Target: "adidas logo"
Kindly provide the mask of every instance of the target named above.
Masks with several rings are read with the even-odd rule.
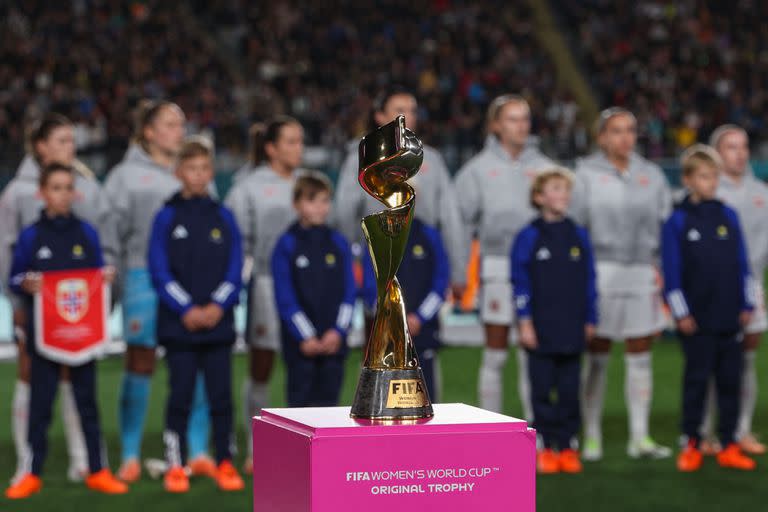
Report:
[[[547,247],[542,247],[537,251],[536,255],[536,259],[540,261],[547,260],[551,258],[551,254]]]
[[[46,259],[50,259],[52,256],[52,251],[46,246],[42,246],[38,251],[36,255],[37,259],[43,260]]]
[[[299,268],[307,268],[310,264],[309,259],[304,255],[300,255],[296,260],[296,266]]]
[[[184,226],[183,225],[179,225],[173,230],[172,235],[173,239],[183,239],[188,237],[188,232]]]
[[[699,231],[694,228],[692,228],[692,229],[688,231],[687,236],[688,241],[699,241],[701,238]]]

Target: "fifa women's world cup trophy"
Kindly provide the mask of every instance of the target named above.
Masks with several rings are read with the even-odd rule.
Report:
[[[413,218],[415,193],[407,181],[417,173],[423,161],[423,149],[421,141],[405,125],[405,117],[401,115],[392,122],[366,135],[359,144],[359,170],[358,181],[366,192],[384,204],[387,209],[363,218],[362,225],[375,273],[377,288],[377,310],[351,412],[353,418],[388,420],[401,420],[433,417],[433,410],[413,343],[407,325],[404,298],[399,282],[395,276],[404,255]]]

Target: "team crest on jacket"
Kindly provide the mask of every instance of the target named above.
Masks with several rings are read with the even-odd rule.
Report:
[[[717,229],[717,234],[718,238],[722,240],[728,238],[728,228],[724,225],[719,225]]]
[[[215,243],[220,243],[222,240],[222,234],[220,229],[218,228],[213,228],[210,233],[210,240]]]
[[[57,311],[62,318],[68,322],[75,323],[84,317],[88,310],[89,302],[88,283],[83,279],[75,278],[77,279],[66,279],[57,283],[56,294],[56,303]]]
[[[78,244],[75,244],[72,248],[72,256],[76,259],[80,259],[84,257],[84,251],[82,245]]]
[[[336,263],[336,258],[335,254],[331,253],[327,253],[325,256],[325,261],[327,266],[334,266]]]
[[[701,238],[699,231],[694,228],[693,228],[688,231],[687,236],[688,241],[693,241],[691,242],[699,241]]]
[[[576,261],[580,260],[581,256],[581,251],[579,247],[577,246],[572,246],[570,249],[570,256],[571,260]]]
[[[418,259],[420,259],[424,258],[425,252],[423,247],[419,244],[415,244],[412,252],[414,257]]]
[[[308,258],[304,255],[299,255],[301,256],[298,256],[295,263],[298,268],[306,268],[308,267],[310,263]]]
[[[52,251],[47,246],[43,246],[38,250],[36,255],[37,259],[42,260],[50,259],[52,256]]]
[[[173,239],[184,239],[188,237],[188,232],[184,226],[180,224],[174,229],[172,235]]]

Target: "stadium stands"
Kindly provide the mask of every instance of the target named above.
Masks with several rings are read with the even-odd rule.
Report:
[[[340,147],[364,129],[373,94],[384,85],[395,81],[415,90],[422,104],[420,136],[434,145],[453,148],[446,157],[454,170],[483,140],[484,110],[489,99],[502,92],[517,91],[530,97],[535,115],[534,128],[554,153],[572,152],[572,135],[576,130],[585,139],[576,104],[555,82],[555,69],[545,52],[536,43],[532,15],[524,4],[492,1],[481,4],[423,0],[395,0],[373,10],[348,0],[333,5],[315,1],[299,8],[287,2],[212,1],[187,3],[183,9],[155,0],[140,3],[123,0],[115,2],[80,2],[57,4],[35,1],[2,8],[6,27],[0,36],[0,81],[6,85],[0,97],[0,144],[20,153],[23,121],[38,110],[55,109],[77,120],[79,148],[113,149],[119,156],[130,130],[130,107],[142,96],[174,98],[185,110],[193,126],[214,132],[218,146],[242,152],[248,122],[281,112],[297,116],[307,129],[309,143]],[[204,40],[209,37],[217,43],[214,48]]]
[[[23,132],[25,121],[41,111],[55,110],[76,121],[79,150],[114,150],[110,163],[121,157],[132,128],[131,111],[141,97],[171,97],[185,110],[191,124],[199,129],[219,130],[233,122],[232,80],[227,71],[184,20],[183,13],[171,3],[154,0],[139,2],[124,0],[109,2],[48,2],[36,0],[3,4],[0,8],[0,78],[0,150],[14,169],[23,149]]]
[[[641,143],[651,158],[674,155],[697,140],[704,140],[715,127],[726,122],[736,123],[746,128],[753,140],[764,141],[768,135],[765,83],[768,78],[768,60],[766,56],[768,37],[760,26],[768,13],[768,4],[764,2],[709,2],[697,0],[654,1],[602,0],[563,0],[556,3],[563,27],[571,32],[576,53],[582,61],[602,105],[622,105],[634,111],[640,121]],[[765,146],[758,148],[758,156],[765,157]]]

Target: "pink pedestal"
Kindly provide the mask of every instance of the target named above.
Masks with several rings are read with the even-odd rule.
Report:
[[[462,404],[436,404],[434,418],[428,421],[407,425],[363,425],[349,418],[349,407],[276,409],[266,409],[253,422],[254,468],[254,512],[344,512],[348,511],[389,512],[399,509],[433,511],[502,511],[531,512],[535,511],[535,432],[523,421]]]

